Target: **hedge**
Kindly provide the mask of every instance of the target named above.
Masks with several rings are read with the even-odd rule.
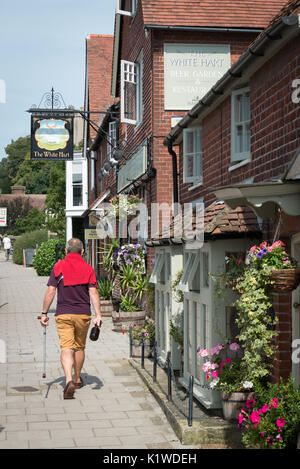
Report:
[[[13,245],[13,262],[22,265],[23,263],[23,249],[28,248],[36,248],[36,245],[40,245],[48,239],[48,230],[36,230],[36,231],[25,233],[17,238]]]
[[[61,239],[51,239],[42,243],[33,259],[33,265],[36,271],[39,276],[49,276],[56,262],[56,246],[58,243],[59,249],[58,258],[59,260],[65,258],[65,240]]]

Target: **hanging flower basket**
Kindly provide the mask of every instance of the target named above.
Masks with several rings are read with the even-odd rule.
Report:
[[[273,282],[269,289],[273,292],[280,293],[290,292],[297,288],[300,283],[300,268],[293,268],[289,269],[276,269],[272,272],[270,277]]]

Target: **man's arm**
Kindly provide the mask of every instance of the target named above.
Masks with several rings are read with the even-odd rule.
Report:
[[[95,326],[97,324],[99,327],[102,317],[101,313],[100,300],[97,288],[91,287],[89,289],[89,293],[90,297],[96,316],[96,318],[93,323],[94,323]]]
[[[43,303],[43,313],[49,313],[48,312],[50,307],[54,299],[56,291],[56,287],[52,286],[48,286],[48,288],[45,295]],[[41,324],[45,326],[48,325],[48,316],[47,318],[46,314],[43,314],[41,320]]]

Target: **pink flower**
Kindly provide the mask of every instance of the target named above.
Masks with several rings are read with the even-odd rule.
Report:
[[[253,407],[255,402],[255,399],[249,399],[251,400],[247,400],[246,403],[246,407],[249,408]]]
[[[213,371],[211,374],[212,378],[217,378],[218,376],[218,372],[217,371]]]
[[[275,408],[278,407],[278,400],[279,399],[276,398],[272,399],[271,403],[271,407]]]
[[[231,358],[226,358],[225,363],[226,364],[228,364],[232,362]]]
[[[239,258],[238,263],[239,266],[242,262],[242,258]]]
[[[279,433],[276,437],[276,439],[280,440],[281,442],[283,439]]]
[[[260,414],[259,416],[259,412],[254,411],[250,414],[249,418],[251,422],[255,424],[259,422],[261,419]]]
[[[240,412],[238,416],[238,420],[239,424],[243,423],[245,417],[244,416],[244,415]]]
[[[207,371],[206,378],[207,382],[210,378],[210,376],[208,372]]]
[[[202,369],[205,373],[209,372],[211,369],[211,364],[212,366],[211,362],[207,362],[203,364]]]
[[[238,349],[239,351],[240,346],[236,343],[233,343],[229,345],[229,349],[236,352]]]
[[[250,249],[250,252],[253,253],[258,249],[256,245],[254,247],[253,245]]]
[[[260,246],[261,249],[265,248],[267,246],[267,242],[265,241],[261,243]]]
[[[212,363],[211,365],[211,369],[214,370],[220,366],[216,363]]]
[[[263,439],[265,437],[265,433],[264,432],[260,432],[260,435]]]
[[[285,421],[284,418],[281,418],[276,420],[277,427],[281,428],[285,425]]]
[[[273,248],[272,246],[270,247],[268,247],[268,252],[272,252]]]
[[[198,355],[202,358],[204,358],[208,356],[209,354],[209,352],[205,349],[200,349],[198,353]]]
[[[266,405],[264,405],[261,410],[262,410],[263,413],[266,413],[270,408],[270,406]]]

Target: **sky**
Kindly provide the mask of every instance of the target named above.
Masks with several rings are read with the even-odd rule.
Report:
[[[52,0],[48,2],[33,0],[0,0],[0,159],[5,156],[5,146],[13,140],[30,134],[30,114],[25,111],[34,104],[38,105],[44,93],[50,91],[53,86],[56,91],[61,93],[67,106],[73,104],[76,108],[83,106],[84,98],[85,50],[85,39],[88,34],[113,34],[114,24],[115,0]]]

